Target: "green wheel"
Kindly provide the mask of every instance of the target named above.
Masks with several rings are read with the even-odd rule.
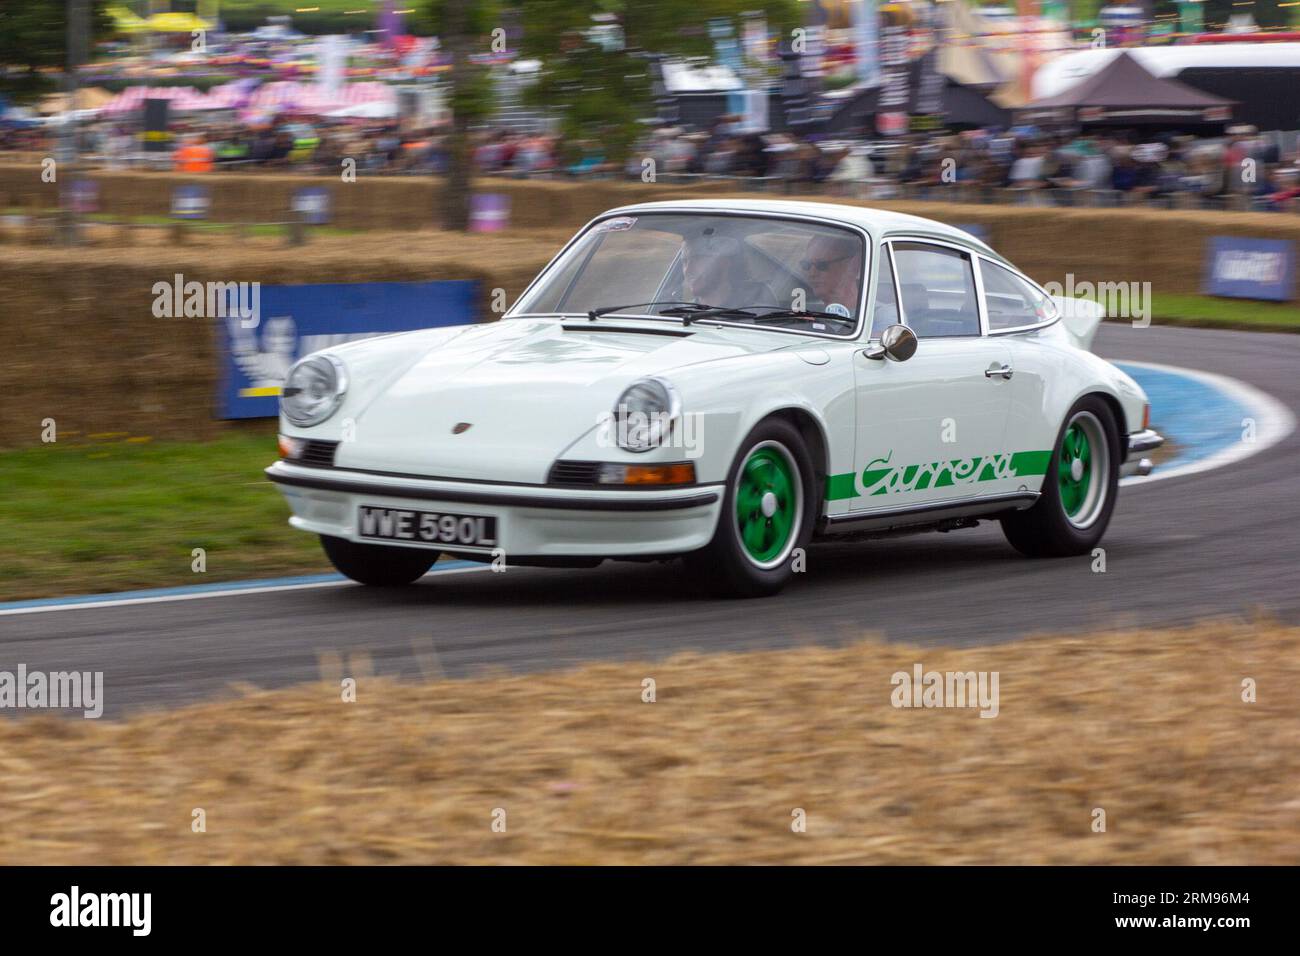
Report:
[[[1076,529],[1085,530],[1094,524],[1108,496],[1109,443],[1101,421],[1091,411],[1080,410],[1068,421],[1059,449],[1056,473],[1060,503],[1067,519]]]
[[[1079,401],[1068,413],[1063,424],[1036,504],[1028,510],[1015,512],[1002,519],[1002,527],[1009,542],[1026,556],[1068,556],[1088,553],[1102,538],[1113,512],[1118,484],[1120,431],[1110,407],[1099,396],[1087,396]]]
[[[778,566],[786,559],[793,548],[795,533],[801,522],[803,510],[803,491],[799,478],[799,470],[788,448],[775,441],[765,441],[754,447],[742,465],[736,480],[734,519],[737,533],[746,556],[759,568],[766,569]]]
[[[793,574],[793,552],[808,543],[820,505],[819,486],[808,448],[799,430],[792,423],[778,416],[761,421],[741,442],[728,474],[720,515],[710,545],[684,557],[692,579],[704,582],[717,595],[731,597],[758,597],[778,592]]]

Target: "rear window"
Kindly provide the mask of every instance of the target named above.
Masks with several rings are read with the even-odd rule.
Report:
[[[1038,325],[1055,317],[1055,306],[1050,298],[1034,286],[1008,270],[987,260],[981,260],[980,265],[989,325],[991,331]]]

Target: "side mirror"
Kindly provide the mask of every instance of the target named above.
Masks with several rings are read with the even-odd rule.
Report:
[[[914,355],[918,346],[918,341],[914,332],[905,325],[895,324],[885,329],[881,335],[879,344],[866,349],[863,353],[868,359],[879,360],[887,359],[897,362],[906,361]]]

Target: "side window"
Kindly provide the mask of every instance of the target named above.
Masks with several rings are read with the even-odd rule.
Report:
[[[921,242],[899,241],[893,244],[904,320],[919,337],[976,336],[980,334],[977,299],[971,257],[966,252]]]
[[[900,319],[897,301],[893,270],[887,248],[882,247],[879,256],[879,273],[872,311],[872,322],[868,338],[878,338],[885,328],[899,323]]]
[[[987,260],[981,260],[980,265],[990,330],[1009,329],[1040,324],[1054,317],[1056,311],[1051,299],[1036,288],[1008,270]]]

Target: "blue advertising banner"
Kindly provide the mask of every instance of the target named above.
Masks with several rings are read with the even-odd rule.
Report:
[[[291,210],[305,223],[311,225],[324,225],[330,223],[330,193],[323,187],[301,187],[294,192],[291,202]]]
[[[280,389],[290,366],[303,355],[334,345],[394,332],[477,322],[480,288],[477,280],[446,281],[325,284],[257,287],[256,294],[243,296],[256,304],[252,310],[226,309],[226,317],[218,318],[222,362],[217,408],[220,419],[277,417]]]
[[[94,213],[98,211],[98,182],[91,180],[75,180],[70,182],[60,196],[63,208],[81,214]]]
[[[203,219],[207,218],[211,202],[211,192],[209,187],[201,185],[182,185],[174,188],[171,207],[172,218],[183,219]]]
[[[1215,236],[1209,242],[1202,288],[1205,293],[1216,296],[1278,301],[1291,301],[1296,297],[1295,280],[1295,244],[1291,241]]]

